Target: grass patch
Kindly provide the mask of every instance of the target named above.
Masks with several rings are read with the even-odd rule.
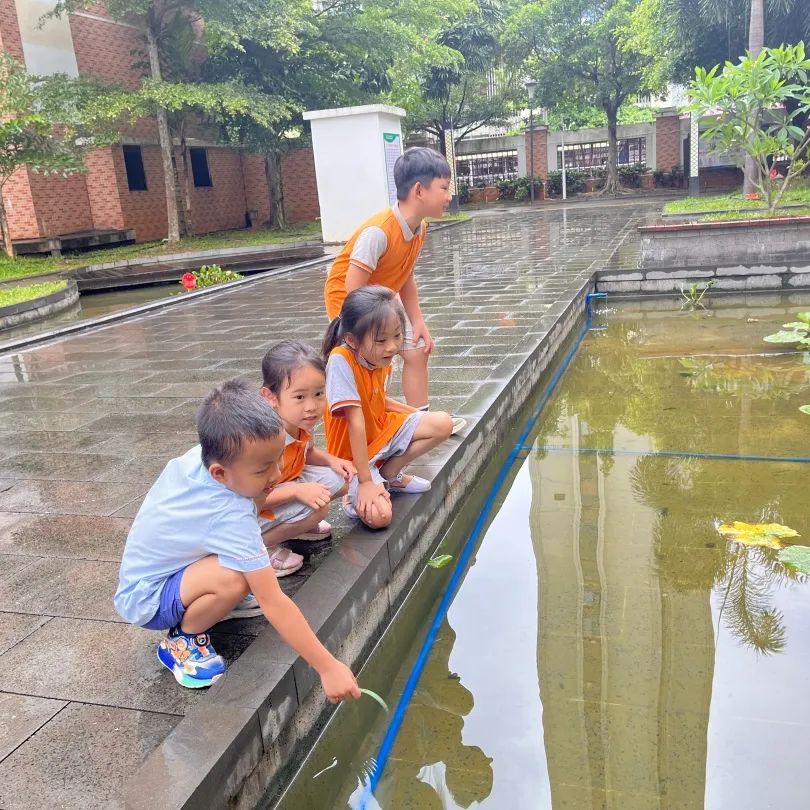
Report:
[[[683,214],[719,211],[726,212],[751,211],[768,211],[761,200],[749,200],[743,197],[741,191],[734,193],[719,195],[688,197],[666,203],[663,209],[666,214]],[[780,205],[793,204],[805,204],[810,206],[810,182],[805,181],[791,186],[781,198]]]
[[[5,280],[33,276],[56,271],[64,271],[88,265],[170,254],[210,250],[285,244],[291,242],[321,239],[320,222],[314,221],[294,225],[284,230],[266,229],[225,231],[184,238],[180,243],[170,244],[160,241],[140,243],[100,249],[67,255],[62,258],[25,256],[12,260],[5,256],[0,257],[0,280]]]
[[[702,216],[699,221],[704,222],[736,221],[745,220],[756,220],[776,218],[781,218],[787,216],[805,216],[810,215],[810,206],[802,206],[788,209],[777,209],[772,213],[766,210],[759,209],[755,210],[744,210],[733,212],[724,212]]]
[[[67,282],[63,281],[58,281],[54,282],[49,282],[0,288],[0,307],[5,307],[48,295],[56,292],[65,289]]]
[[[472,218],[470,214],[460,211],[456,213],[449,212],[444,214],[441,218],[434,218],[430,217],[425,220],[429,223],[436,223],[452,221],[467,221]]]

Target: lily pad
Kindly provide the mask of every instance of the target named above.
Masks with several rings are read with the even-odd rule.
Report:
[[[810,325],[810,312],[803,312],[796,315],[797,319],[805,324]]]
[[[444,554],[430,559],[427,563],[427,565],[433,568],[437,569],[445,567],[454,557],[451,555]]]
[[[810,414],[810,405],[804,405],[799,407],[799,411],[806,414]]]
[[[723,524],[718,527],[718,532],[732,542],[737,542],[749,546],[760,546],[775,549],[782,549],[781,540],[785,538],[798,537],[798,532],[786,526],[774,523],[762,524],[752,524],[736,521],[730,524]]]
[[[363,687],[359,687],[360,692],[370,697],[374,700],[383,708],[386,713],[390,713],[389,707],[381,696],[372,690]]]
[[[794,331],[781,331],[768,335],[763,338],[764,342],[777,343],[796,343],[802,341],[806,336],[805,334]]]
[[[781,325],[783,326],[781,327],[785,330],[799,331],[800,330],[805,331],[808,329],[808,325],[804,323],[800,322],[792,322]]]
[[[781,550],[778,555],[779,560],[787,567],[805,574],[810,574],[810,547],[794,545]]]

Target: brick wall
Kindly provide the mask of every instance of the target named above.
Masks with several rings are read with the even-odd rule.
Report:
[[[526,153],[526,176],[530,174],[532,139],[533,135],[534,163],[534,174],[545,179],[548,179],[548,148],[547,144],[548,128],[543,125],[536,125],[532,134],[528,129],[524,133]]]
[[[8,52],[16,59],[22,63],[24,60],[22,46],[16,9],[15,0],[0,0],[0,49]]]
[[[150,241],[167,237],[167,220],[165,192],[160,147],[156,145],[142,145],[142,154],[146,178],[147,189],[143,191],[130,191],[128,186],[122,148],[118,145],[111,147],[117,182],[117,192],[120,202],[125,227],[135,229],[137,241]]]
[[[254,212],[252,223],[254,227],[269,225],[271,217],[271,210],[264,158],[260,155],[242,152],[242,175],[245,192],[246,208]]]
[[[655,123],[656,169],[662,171],[669,171],[674,166],[683,166],[680,120],[678,114],[657,116]]]
[[[113,151],[121,149],[118,145],[92,151],[84,158],[87,169],[86,182],[93,224],[96,229],[121,229],[125,227],[124,216],[118,190],[118,181]]]
[[[315,220],[320,217],[313,151],[311,147],[294,150],[285,155],[281,167],[285,210],[288,222],[292,223]]]
[[[85,174],[76,173],[68,177],[50,176],[29,172],[29,182],[41,236],[48,236],[93,230],[93,219],[87,190]]]
[[[4,187],[3,194],[5,207],[12,239],[34,238],[39,236],[39,228],[29,182],[29,175],[27,169],[18,169],[11,177]]]
[[[743,172],[739,169],[735,167],[718,167],[720,168],[702,169],[699,170],[699,183],[701,191],[712,190],[726,190],[738,188],[743,185]]]
[[[239,150],[226,148],[208,147],[207,152],[208,165],[212,183],[212,187],[194,187],[190,161],[188,167],[194,232],[198,234],[221,230],[243,228],[245,224],[246,201]]]

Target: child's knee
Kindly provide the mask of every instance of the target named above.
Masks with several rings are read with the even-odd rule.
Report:
[[[450,437],[453,427],[452,417],[447,412],[431,412],[430,415],[433,419],[436,435],[445,439]]]
[[[232,569],[223,568],[223,589],[229,593],[237,596],[237,601],[245,596],[249,591],[247,580],[243,573]]]
[[[364,524],[371,529],[382,529],[388,527],[392,521],[393,511],[390,502],[386,501],[377,504],[375,509],[368,515],[368,520],[363,519]]]

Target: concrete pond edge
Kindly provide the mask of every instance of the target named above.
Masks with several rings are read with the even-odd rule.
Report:
[[[546,370],[553,363],[584,316],[587,294],[593,290],[593,274],[584,274],[573,280],[569,299],[556,302],[538,318],[538,334],[526,338],[499,364],[494,379],[503,383],[496,393],[484,392],[460,412],[470,423],[465,435],[450,440],[426,459],[436,467],[431,490],[421,496],[399,496],[393,524],[382,533],[356,528],[348,532],[293,598],[325,646],[358,671],[412,586],[492,454],[497,450]],[[268,625],[231,666],[226,676],[211,688],[202,704],[190,712],[152,753],[124,787],[127,808],[254,808],[271,785],[291,776],[299,760],[334,711],[316,686],[317,676]]]
[[[47,318],[76,304],[79,299],[79,292],[76,282],[72,280],[67,280],[65,288],[48,294],[6,306],[0,307],[0,331]]]

